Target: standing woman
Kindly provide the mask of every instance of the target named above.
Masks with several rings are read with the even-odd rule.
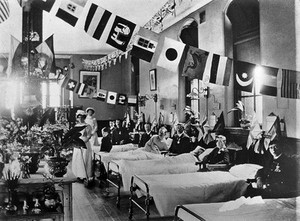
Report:
[[[76,113],[76,118],[77,122],[75,126],[76,127],[80,127],[85,126],[85,127],[81,132],[80,130],[81,135],[79,138],[85,142],[86,147],[84,148],[79,147],[75,147],[73,151],[72,164],[72,171],[79,181],[83,181],[86,177],[91,177],[92,175],[92,151],[91,142],[90,140],[92,136],[92,129],[90,125],[85,122],[86,117],[87,113],[82,110],[78,110]]]
[[[98,126],[96,118],[94,117],[95,111],[95,109],[91,107],[88,107],[86,110],[87,116],[85,120],[86,123],[90,125],[92,129],[92,133],[91,144],[93,145],[97,145],[97,146],[99,145],[98,140],[98,133],[97,135]]]

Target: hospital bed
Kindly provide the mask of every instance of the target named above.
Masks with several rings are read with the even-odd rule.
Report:
[[[174,215],[174,208],[178,205],[197,203],[204,203],[223,202],[239,198],[241,196],[245,193],[248,185],[246,180],[253,177],[258,169],[262,167],[258,165],[247,164],[243,165],[237,165],[233,167],[228,171],[218,171],[202,172],[178,174],[134,175],[131,180],[131,190],[129,216],[130,220],[133,216],[133,207],[134,205],[143,210],[148,220],[150,215],[150,201],[153,200],[160,216],[170,216]],[[137,198],[141,197],[145,197],[145,204],[144,206],[139,203]]]
[[[195,204],[181,205],[176,207],[175,214],[175,221],[183,220],[184,221],[233,221],[246,221],[261,220],[265,221],[282,220],[300,220],[300,212],[299,208],[300,202],[300,197],[292,198],[270,199],[254,199],[258,197],[251,198],[243,199],[240,198],[234,201],[225,202],[219,203],[207,203]]]

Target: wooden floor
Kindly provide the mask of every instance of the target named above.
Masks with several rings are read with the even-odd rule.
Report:
[[[100,188],[98,181],[97,181],[95,186],[91,189],[85,188],[83,184],[79,183],[73,183],[73,221],[94,221],[98,220],[105,221],[123,221],[128,220],[129,200],[129,194],[127,193],[121,192],[121,204],[120,209],[117,208],[116,203],[116,188],[110,188],[108,195],[105,188]],[[150,220],[156,220],[169,221],[173,220],[173,217],[160,217],[156,209],[154,203],[151,207],[150,216]],[[132,220],[146,220],[146,216],[144,215],[142,211],[135,207],[134,210],[134,215]]]

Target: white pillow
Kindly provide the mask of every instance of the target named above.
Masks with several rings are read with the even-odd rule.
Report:
[[[245,180],[250,179],[254,179],[257,171],[262,168],[262,166],[254,164],[238,164],[240,165],[236,165],[230,168],[229,172],[234,176],[241,179]]]

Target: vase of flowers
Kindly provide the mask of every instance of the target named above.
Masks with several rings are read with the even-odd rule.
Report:
[[[236,104],[237,105],[228,112],[229,113],[234,111],[238,111],[239,113],[239,118],[240,116],[239,122],[241,127],[245,129],[248,129],[250,126],[250,121],[247,116],[245,111],[245,107],[242,101],[239,100]]]
[[[61,125],[49,125],[45,128],[43,136],[43,145],[44,143],[43,149],[47,163],[46,169],[48,170],[50,174],[54,176],[61,177],[67,172],[67,166],[72,157],[73,151],[74,146],[85,146],[85,144],[79,137],[82,135],[78,132],[84,128],[74,128],[68,131],[64,128],[61,128]]]

